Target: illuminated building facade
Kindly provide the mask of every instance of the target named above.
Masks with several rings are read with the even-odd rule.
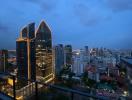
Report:
[[[49,28],[44,21],[42,21],[39,26],[36,32],[36,37],[35,41],[36,49],[36,67],[37,71],[36,69],[37,79],[40,80],[41,80],[46,83],[52,81],[54,77],[53,67],[52,62],[53,58],[52,60],[52,39],[51,32]]]
[[[35,37],[35,25],[35,24],[33,23],[29,24],[21,30],[20,36],[16,41],[16,49],[17,59],[18,75],[20,77],[28,79],[36,80],[36,69],[35,64],[36,66],[35,53],[35,39],[34,41]]]
[[[6,72],[8,67],[8,51],[6,50],[0,50],[0,72]]]

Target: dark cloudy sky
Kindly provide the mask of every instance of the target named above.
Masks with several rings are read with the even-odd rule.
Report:
[[[41,20],[45,20],[51,28],[53,36],[53,40],[54,44],[62,43],[67,44],[72,44],[74,48],[79,48],[85,46],[83,45],[87,45],[90,47],[98,47],[119,48],[132,48],[132,0],[1,0],[0,7],[0,48],[15,49],[15,43],[16,39],[19,35],[20,29],[25,25],[31,22],[35,22],[37,27]]]

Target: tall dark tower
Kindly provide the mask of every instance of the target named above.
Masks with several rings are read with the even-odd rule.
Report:
[[[84,51],[86,56],[87,55],[89,54],[89,50],[88,46],[85,46]]]
[[[17,60],[18,72],[18,76],[24,78],[29,79],[36,80],[36,69],[35,64],[36,66],[35,53],[35,25],[36,24],[33,23],[29,24],[21,30],[20,36],[16,41],[16,48]]]
[[[37,77],[38,80],[42,80],[43,82],[47,83],[53,80],[54,79],[54,75],[52,61],[52,39],[51,32],[49,28],[44,21],[42,21],[39,26],[36,32],[36,41],[35,39],[36,45],[36,65],[37,73],[36,71]]]
[[[55,74],[58,75],[59,75],[60,72],[64,65],[64,48],[62,44],[58,44],[60,45],[55,46],[54,50],[55,56]]]
[[[8,67],[8,50],[0,50],[0,72],[7,72],[8,70],[7,71]]]
[[[64,50],[65,54],[65,64],[69,66],[70,65],[72,65],[72,46],[70,45],[66,45]]]

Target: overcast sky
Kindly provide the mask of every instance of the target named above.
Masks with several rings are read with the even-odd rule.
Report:
[[[50,27],[52,31],[53,39],[53,43],[56,44],[62,43],[67,44],[72,44],[74,48],[80,48],[84,46],[84,45],[88,45],[90,47],[97,47],[118,48],[132,48],[132,0],[1,0],[0,7],[0,48],[13,49],[15,49],[16,43],[16,38],[18,38],[21,27],[22,27],[31,22],[36,22],[36,28],[43,19]]]

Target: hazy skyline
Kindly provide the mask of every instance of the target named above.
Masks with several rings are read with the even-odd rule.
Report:
[[[43,20],[48,24],[52,31],[53,39],[53,44],[61,44],[59,43],[69,44],[73,45],[74,48],[81,48],[85,45],[88,45],[90,47],[98,47],[119,48],[132,48],[132,44],[131,46],[132,40],[132,0],[1,0],[0,19],[0,49],[2,48],[11,49],[15,49],[16,41],[16,40],[19,36],[20,29],[27,24],[31,22],[35,22],[36,23],[36,27],[37,29],[39,23]]]

